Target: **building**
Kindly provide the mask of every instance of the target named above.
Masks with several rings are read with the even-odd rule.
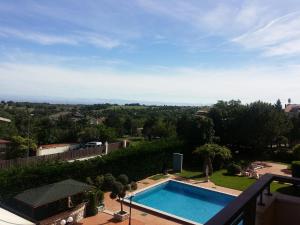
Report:
[[[0,140],[0,159],[5,159],[6,152],[9,147],[9,146],[11,142],[7,140],[1,139]]]
[[[87,184],[72,179],[68,179],[63,181],[58,182],[39,187],[26,190],[19,194],[15,196],[9,205],[16,211],[21,214],[25,215],[30,218],[34,221],[38,221],[38,225],[60,225],[63,220],[68,221],[71,217],[73,222],[78,222],[83,219],[85,212],[85,208],[86,204],[85,199],[85,193],[92,190],[94,188]]]
[[[286,114],[290,117],[297,117],[299,115],[300,111],[300,104],[287,104],[286,103],[285,108],[284,110]]]
[[[36,156],[50,155],[53,154],[62,153],[67,151],[72,150],[79,148],[80,145],[76,143],[59,143],[61,144],[56,144],[40,145],[36,151]]]

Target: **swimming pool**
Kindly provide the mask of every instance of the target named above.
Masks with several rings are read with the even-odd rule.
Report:
[[[203,224],[206,222],[229,203],[235,199],[235,196],[230,195],[198,187],[173,180],[169,180],[136,193],[132,199],[132,203],[145,208],[174,217],[178,219],[194,222],[197,224]]]

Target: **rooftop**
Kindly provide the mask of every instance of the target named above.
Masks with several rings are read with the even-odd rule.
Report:
[[[19,201],[24,203],[33,208],[35,208],[66,198],[89,190],[93,187],[89,185],[81,182],[76,181],[76,180],[69,179],[63,181],[43,186],[37,188],[29,189],[15,196],[14,198]]]
[[[288,113],[289,112],[293,112],[299,110],[300,110],[300,104],[287,104],[284,110],[284,111]]]

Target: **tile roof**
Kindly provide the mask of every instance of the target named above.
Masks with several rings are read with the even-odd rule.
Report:
[[[300,110],[300,104],[287,104],[284,110],[286,112],[294,112],[298,110]]]
[[[67,198],[67,197],[75,195],[92,189],[93,187],[85,183],[70,179],[68,179],[63,181],[43,186],[37,188],[29,189],[19,194],[14,197],[15,199],[24,203],[32,207],[32,208],[36,208],[59,200]]]

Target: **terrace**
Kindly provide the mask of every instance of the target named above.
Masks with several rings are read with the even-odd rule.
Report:
[[[238,196],[235,200],[213,217],[206,224],[212,225],[231,224],[239,224],[242,219],[244,224],[252,225],[257,224],[277,224],[270,219],[274,214],[275,210],[281,209],[286,204],[292,204],[291,211],[299,208],[299,199],[288,196],[277,193],[271,194],[270,184],[273,183],[272,190],[278,188],[287,186],[287,184],[300,184],[300,180],[286,176],[271,174],[265,174],[260,179],[247,189],[244,192],[230,188],[223,187],[211,182],[205,182],[195,176],[187,177],[187,171],[182,172],[184,173],[172,175],[158,175],[139,181],[138,186],[140,191],[146,188],[170,179],[183,181],[198,187],[206,188],[212,190]],[[136,225],[145,224],[149,225],[160,224],[194,224],[188,222],[186,223],[165,215],[148,210],[140,207],[134,206],[132,210],[132,219],[131,224]],[[96,216],[83,219],[78,225],[123,224],[128,224],[128,221],[118,222],[113,219],[113,212],[119,210],[119,204],[117,201],[109,199],[109,193],[105,193],[105,202],[106,210],[102,213],[97,214]],[[284,173],[287,166],[274,163],[269,163],[271,166],[260,169],[260,174],[264,174],[266,172],[273,172]],[[282,218],[274,217],[280,220],[285,219],[288,212],[285,211],[282,215]],[[124,210],[129,211],[129,207],[127,203]],[[293,224],[293,218],[290,218],[289,224]],[[286,184],[280,184],[277,182],[284,183]],[[265,216],[264,220],[260,219]]]

